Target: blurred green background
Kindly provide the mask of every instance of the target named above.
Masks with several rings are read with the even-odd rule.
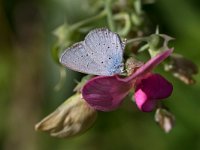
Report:
[[[51,49],[55,40],[52,31],[66,20],[70,23],[74,23],[94,14],[93,6],[90,6],[89,0],[1,0],[0,7],[0,149],[5,150],[105,150],[119,150],[123,149],[134,150],[175,150],[179,149],[184,150],[200,150],[200,75],[195,76],[197,84],[188,86],[172,77],[169,73],[165,73],[166,77],[174,84],[174,90],[173,94],[165,103],[176,117],[176,124],[173,130],[169,134],[165,134],[155,123],[153,113],[142,113],[133,105],[127,108],[121,108],[115,111],[107,113],[100,113],[95,124],[91,129],[81,136],[70,139],[58,139],[50,137],[48,134],[34,131],[34,125],[58,106],[67,98],[71,95],[75,84],[74,80],[81,80],[81,74],[68,70],[64,86],[58,91],[53,90],[59,79],[59,71],[60,67],[53,61],[51,54]],[[143,9],[155,25],[159,24],[162,32],[176,38],[172,45],[175,47],[175,51],[182,54],[187,58],[193,60],[199,67],[200,63],[200,2],[197,0],[176,0],[172,1],[158,0],[155,4],[145,5]]]

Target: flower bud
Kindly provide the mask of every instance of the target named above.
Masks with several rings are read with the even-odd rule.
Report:
[[[148,40],[150,49],[154,50],[158,50],[159,49],[163,46],[164,40],[164,39],[157,34],[152,34],[149,38],[149,42]]]
[[[66,138],[74,136],[84,132],[85,131],[90,127],[91,127],[94,122],[96,119],[97,115],[97,111],[92,108],[81,98],[81,94],[75,94],[67,100],[61,105],[52,113],[46,117],[41,121],[35,125],[35,130],[45,131],[49,132],[51,136],[62,138]]]
[[[173,40],[173,38],[167,35],[163,34],[151,34],[153,35],[149,36],[148,41],[149,48],[149,52],[151,56],[152,57],[156,56],[159,53],[164,50],[169,49],[168,44],[169,41],[172,40]]]
[[[129,76],[134,72],[140,67],[144,64],[144,63],[140,61],[133,57],[129,57],[131,58],[128,58],[125,64],[126,66],[127,75]]]
[[[174,115],[167,110],[163,108],[158,108],[156,111],[155,116],[155,120],[158,124],[165,132],[165,133],[169,133],[174,126],[175,122],[175,118]]]
[[[193,80],[193,75],[197,74],[198,72],[198,67],[191,61],[183,57],[182,55],[178,54],[172,54],[170,57],[170,61],[169,63],[165,65],[165,70],[168,71],[172,72],[173,76],[184,82],[186,84],[194,84],[195,82],[194,78]]]
[[[134,99],[138,108],[142,111],[144,112],[148,112],[152,111],[155,107],[157,102],[161,100],[170,96],[173,90],[173,88],[172,84],[159,74],[152,74],[150,73],[140,79],[138,79],[135,85],[136,86],[134,95]]]

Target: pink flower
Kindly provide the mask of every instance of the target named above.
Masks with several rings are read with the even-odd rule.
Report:
[[[151,111],[155,106],[157,100],[165,98],[170,96],[173,88],[171,84],[161,76],[157,74],[150,74],[151,70],[165,59],[172,53],[173,49],[169,49],[160,53],[148,61],[129,76],[125,78],[121,78],[119,75],[111,76],[98,76],[93,78],[87,82],[84,86],[82,90],[82,95],[84,99],[90,106],[98,110],[103,111],[111,111],[118,108],[122,102],[124,98],[128,95],[129,91],[134,87],[136,88],[134,96],[136,104],[141,111]],[[164,89],[159,91],[157,90],[163,88]]]
[[[172,84],[168,82],[165,78],[158,74],[149,74],[144,77],[144,78],[137,80],[137,81],[135,85],[135,92],[134,97],[136,104],[140,110],[144,111],[145,112],[151,111],[155,106],[157,101],[161,99],[163,99],[171,95],[173,88]]]

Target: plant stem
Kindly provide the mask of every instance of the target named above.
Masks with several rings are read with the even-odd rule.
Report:
[[[105,8],[107,16],[108,25],[110,29],[110,30],[114,32],[115,31],[115,27],[112,14],[111,7],[111,1],[113,0],[106,0],[105,3]]]
[[[139,38],[135,38],[127,40],[127,44],[129,44],[133,42],[143,41],[147,41],[148,37],[137,37]]]
[[[122,36],[126,36],[129,32],[131,28],[131,23],[128,13],[118,13],[120,14],[115,14],[117,15],[113,16],[114,20],[122,20],[126,23],[124,23],[124,27],[119,31],[118,30],[118,34]]]
[[[137,15],[141,15],[142,13],[141,4],[141,0],[135,0],[133,4],[135,9],[135,11]]]

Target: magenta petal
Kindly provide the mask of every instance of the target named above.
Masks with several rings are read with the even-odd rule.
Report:
[[[156,101],[154,100],[149,100],[148,97],[145,92],[144,92],[140,89],[136,91],[134,95],[134,98],[137,106],[140,110],[144,112],[148,112],[153,110],[156,104]]]
[[[172,92],[173,88],[172,84],[165,79],[165,78],[158,74],[151,74],[146,77],[147,78],[140,79],[139,84],[137,80],[136,89],[136,91],[140,89],[146,94],[149,100],[157,100],[166,98],[170,96]]]
[[[125,82],[120,80],[119,81],[117,76],[97,76],[87,82],[84,86],[82,90],[82,95],[84,99],[85,100],[86,100],[89,105],[98,110],[103,111],[110,111],[115,109],[118,108],[121,103],[123,99],[129,92],[133,85],[132,82]]]
[[[144,78],[142,79],[138,79],[136,83],[136,88],[135,92],[134,97],[136,104],[141,111],[148,112],[153,110],[156,104],[157,100],[163,99],[170,96],[172,92],[173,88],[172,84],[160,75],[158,74],[149,74]]]
[[[143,75],[149,72],[160,63],[170,55],[173,51],[173,49],[169,49],[169,50],[164,51],[158,54],[154,57],[152,58],[139,68],[137,69],[135,73],[134,73],[130,76],[126,78],[120,79],[125,81],[127,82]]]

